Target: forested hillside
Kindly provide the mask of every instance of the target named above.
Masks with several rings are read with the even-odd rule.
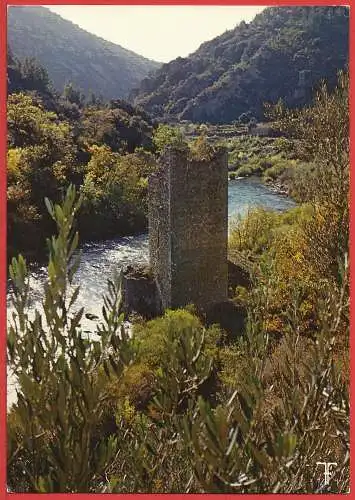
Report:
[[[8,42],[14,54],[19,58],[34,57],[46,68],[56,89],[61,92],[67,82],[71,81],[86,93],[93,92],[98,95],[102,95],[105,99],[126,97],[131,89],[136,86],[149,72],[158,68],[160,64],[145,58],[116,44],[111,43],[85,31],[69,21],[43,7],[34,7],[9,7],[8,12]]]
[[[146,178],[154,163],[152,152],[154,148],[152,140],[154,125],[146,113],[122,100],[112,100],[106,104],[92,96],[88,99],[70,84],[66,86],[62,95],[55,92],[45,69],[31,59],[17,60],[10,53],[8,57],[8,92],[7,109],[8,137],[7,174],[8,258],[20,250],[27,256],[38,257],[45,251],[45,236],[49,235],[53,228],[44,205],[44,193],[48,193],[52,199],[59,201],[70,182],[81,188],[83,195],[83,208],[79,222],[82,239],[95,239],[140,231],[146,227]]]
[[[204,44],[194,53],[186,58],[178,58],[162,67],[152,76],[145,78],[138,89],[131,94],[137,104],[142,105],[148,111],[163,119],[187,119],[196,122],[224,123],[234,121],[243,113],[249,113],[257,118],[262,117],[263,102],[284,99],[289,106],[310,102],[312,87],[325,77],[331,84],[335,84],[337,71],[347,65],[349,23],[347,7],[272,7],[264,10],[249,24],[242,22],[235,28]]]

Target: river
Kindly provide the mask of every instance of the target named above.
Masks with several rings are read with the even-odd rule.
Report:
[[[75,280],[82,285],[77,304],[85,307],[85,312],[100,316],[102,305],[102,297],[107,289],[107,280],[113,276],[119,269],[132,262],[148,262],[148,238],[147,234],[119,237],[113,239],[83,244],[81,248],[82,252],[80,267]],[[275,193],[255,179],[248,179],[230,180],[228,194],[228,208],[229,226],[231,227],[235,218],[246,213],[248,209],[258,206],[279,211],[286,210],[295,206],[294,202],[290,199]],[[31,295],[31,308],[38,307],[40,301],[44,283],[46,279],[46,268],[35,264],[31,269],[30,279]],[[93,322],[87,319],[83,319],[82,326],[85,331],[93,328]],[[13,401],[14,391],[8,386],[8,406]],[[12,311],[10,291],[7,298],[8,314]]]
[[[85,307],[86,312],[99,315],[101,310],[102,302],[102,296],[107,287],[107,280],[119,269],[132,262],[148,262],[148,238],[146,234],[121,237],[113,239],[82,244],[82,251],[81,264],[77,276],[77,280],[81,285],[81,290],[79,298],[80,305]],[[236,218],[246,213],[249,208],[258,206],[280,211],[293,207],[295,203],[290,199],[275,193],[255,179],[244,179],[229,181],[228,204],[229,227]],[[35,264],[31,270],[30,282],[31,290],[31,306],[37,305],[40,299],[46,277],[46,268]],[[8,293],[8,309],[11,309],[10,300],[12,296]],[[93,326],[89,321],[88,325]]]

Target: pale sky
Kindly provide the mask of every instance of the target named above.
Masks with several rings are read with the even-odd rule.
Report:
[[[59,5],[47,7],[62,17],[71,21],[87,31],[124,47],[148,58],[163,62],[167,62],[179,56],[184,57],[195,51],[203,42],[211,39],[234,27],[242,21],[250,22],[256,14],[265,8],[260,6],[137,6],[130,5],[122,6],[112,6]]]

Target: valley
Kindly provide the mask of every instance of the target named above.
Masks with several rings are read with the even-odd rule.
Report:
[[[349,93],[353,84],[349,76],[349,8],[342,6],[268,6],[247,23],[241,11],[234,27],[203,43],[189,55],[161,64],[107,40],[89,33],[67,20],[43,7],[10,7],[8,13],[6,197],[7,323],[7,491],[22,493],[332,494],[349,493],[350,481],[350,309],[349,225],[350,189]],[[136,38],[145,44],[140,6],[134,6],[137,17],[132,25]],[[325,459],[334,465],[328,482],[314,472]],[[124,22],[124,10],[107,4],[105,14]],[[160,19],[149,18],[159,39],[159,21],[172,22],[163,6]],[[160,41],[173,50],[179,42],[173,32]],[[206,18],[224,14],[217,5],[204,12]],[[191,15],[192,7],[179,6],[183,16]],[[97,5],[97,23],[106,19]],[[202,21],[195,29],[204,33]]]

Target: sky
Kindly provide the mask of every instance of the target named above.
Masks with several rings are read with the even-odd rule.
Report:
[[[112,6],[59,5],[47,7],[62,17],[73,22],[87,31],[151,59],[162,62],[167,62],[178,57],[184,57],[195,51],[203,42],[211,39],[234,27],[242,21],[250,22],[264,7],[258,6],[144,6],[127,5],[123,6]]]

